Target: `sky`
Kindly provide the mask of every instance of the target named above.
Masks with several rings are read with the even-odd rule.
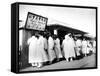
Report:
[[[56,24],[61,24],[65,26],[70,27],[81,30],[82,31],[86,32],[92,35],[93,36],[97,35],[95,34],[96,32],[95,33],[96,29],[96,10],[94,9],[78,8],[64,7],[45,6],[41,6],[31,5],[20,5],[19,8],[19,20],[22,20],[23,22],[22,24],[24,27],[27,16],[27,13],[30,12],[43,16],[48,18],[48,24],[54,24],[58,23]]]

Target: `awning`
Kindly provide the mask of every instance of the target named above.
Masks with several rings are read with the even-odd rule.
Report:
[[[62,25],[58,24],[52,24],[46,27],[46,29],[50,31],[57,29],[59,31],[64,31],[69,33],[78,34],[82,34],[83,35],[88,33],[77,29],[76,29]]]

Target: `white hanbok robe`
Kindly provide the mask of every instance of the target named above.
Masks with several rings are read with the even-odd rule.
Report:
[[[75,45],[73,39],[71,39],[71,38],[67,36],[67,38],[66,36],[64,40],[63,41],[63,46],[64,56],[67,60],[69,57],[75,57],[75,50],[74,49]]]
[[[82,52],[83,54],[87,54],[87,42],[88,41],[84,40],[82,42]]]
[[[87,42],[87,54],[89,54],[89,52],[93,50],[92,47],[92,46],[88,40]]]
[[[56,57],[55,53],[53,47],[54,49],[54,41],[52,37],[49,37],[48,40],[48,49],[49,61],[53,61]]]
[[[37,52],[37,38],[35,36],[31,36],[33,37],[29,38],[27,42],[29,46],[29,52],[28,56],[29,54],[28,58],[28,62],[31,63],[37,62],[37,55],[38,57]]]
[[[60,45],[60,41],[58,37],[55,41],[54,39],[55,45],[54,49],[55,47],[56,57],[58,58],[62,58],[63,57],[62,54]]]
[[[45,50],[43,49],[45,48],[44,45],[44,40],[43,36],[40,36],[38,41],[37,42],[37,50],[39,54],[38,57],[40,59],[37,59],[41,62],[44,62],[48,61],[48,58]]]
[[[73,39],[74,38],[70,38],[69,40],[70,50],[70,57],[75,57],[75,43]]]
[[[76,42],[76,52],[77,56],[80,55],[81,47],[82,47],[82,43],[80,39],[79,38]]]
[[[67,39],[64,39],[62,44],[63,48],[64,56],[67,60],[70,56],[70,48],[68,47],[70,47]]]

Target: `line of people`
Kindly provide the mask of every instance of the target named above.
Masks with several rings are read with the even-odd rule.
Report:
[[[29,59],[28,61],[32,66],[41,67],[43,66],[43,63],[49,62],[51,65],[54,59],[57,59],[58,62],[60,60],[58,59],[65,58],[67,62],[68,60],[69,62],[69,57],[71,62],[74,59],[72,58],[76,58],[76,56],[80,56],[81,54],[86,56],[90,51],[93,51],[95,54],[95,50],[96,44],[94,40],[93,46],[91,45],[89,39],[87,42],[84,38],[83,40],[77,39],[74,40],[74,39],[71,34],[69,34],[65,35],[65,39],[63,40],[61,44],[60,43],[61,40],[56,36],[54,36],[50,34],[48,38],[47,39],[46,35],[38,34],[33,35],[31,38],[29,38],[27,42],[29,46],[29,56],[28,60]]]
[[[75,44],[76,48],[75,49],[77,57],[78,56],[83,55],[83,56],[87,56],[92,53],[96,53],[96,41],[95,40],[91,40],[83,38],[83,39],[78,38],[76,39],[75,40]]]

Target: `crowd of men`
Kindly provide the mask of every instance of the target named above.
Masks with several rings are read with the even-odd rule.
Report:
[[[38,33],[38,34],[33,35],[31,38],[29,38],[27,42],[29,47],[29,52],[28,63],[29,63],[34,67],[39,67],[39,68],[43,66],[45,62],[46,63],[49,62],[49,64],[53,64],[51,63],[56,59],[57,62],[64,58],[67,61],[71,61],[76,60],[74,59],[82,55],[83,56],[88,56],[88,54],[92,53],[90,52],[95,53],[96,51],[96,44],[95,40],[86,40],[85,38],[81,39],[76,37],[73,38],[72,34],[71,36],[71,33],[65,35],[64,39],[63,39],[61,43],[61,39],[56,35],[53,35],[49,34],[49,36]]]

